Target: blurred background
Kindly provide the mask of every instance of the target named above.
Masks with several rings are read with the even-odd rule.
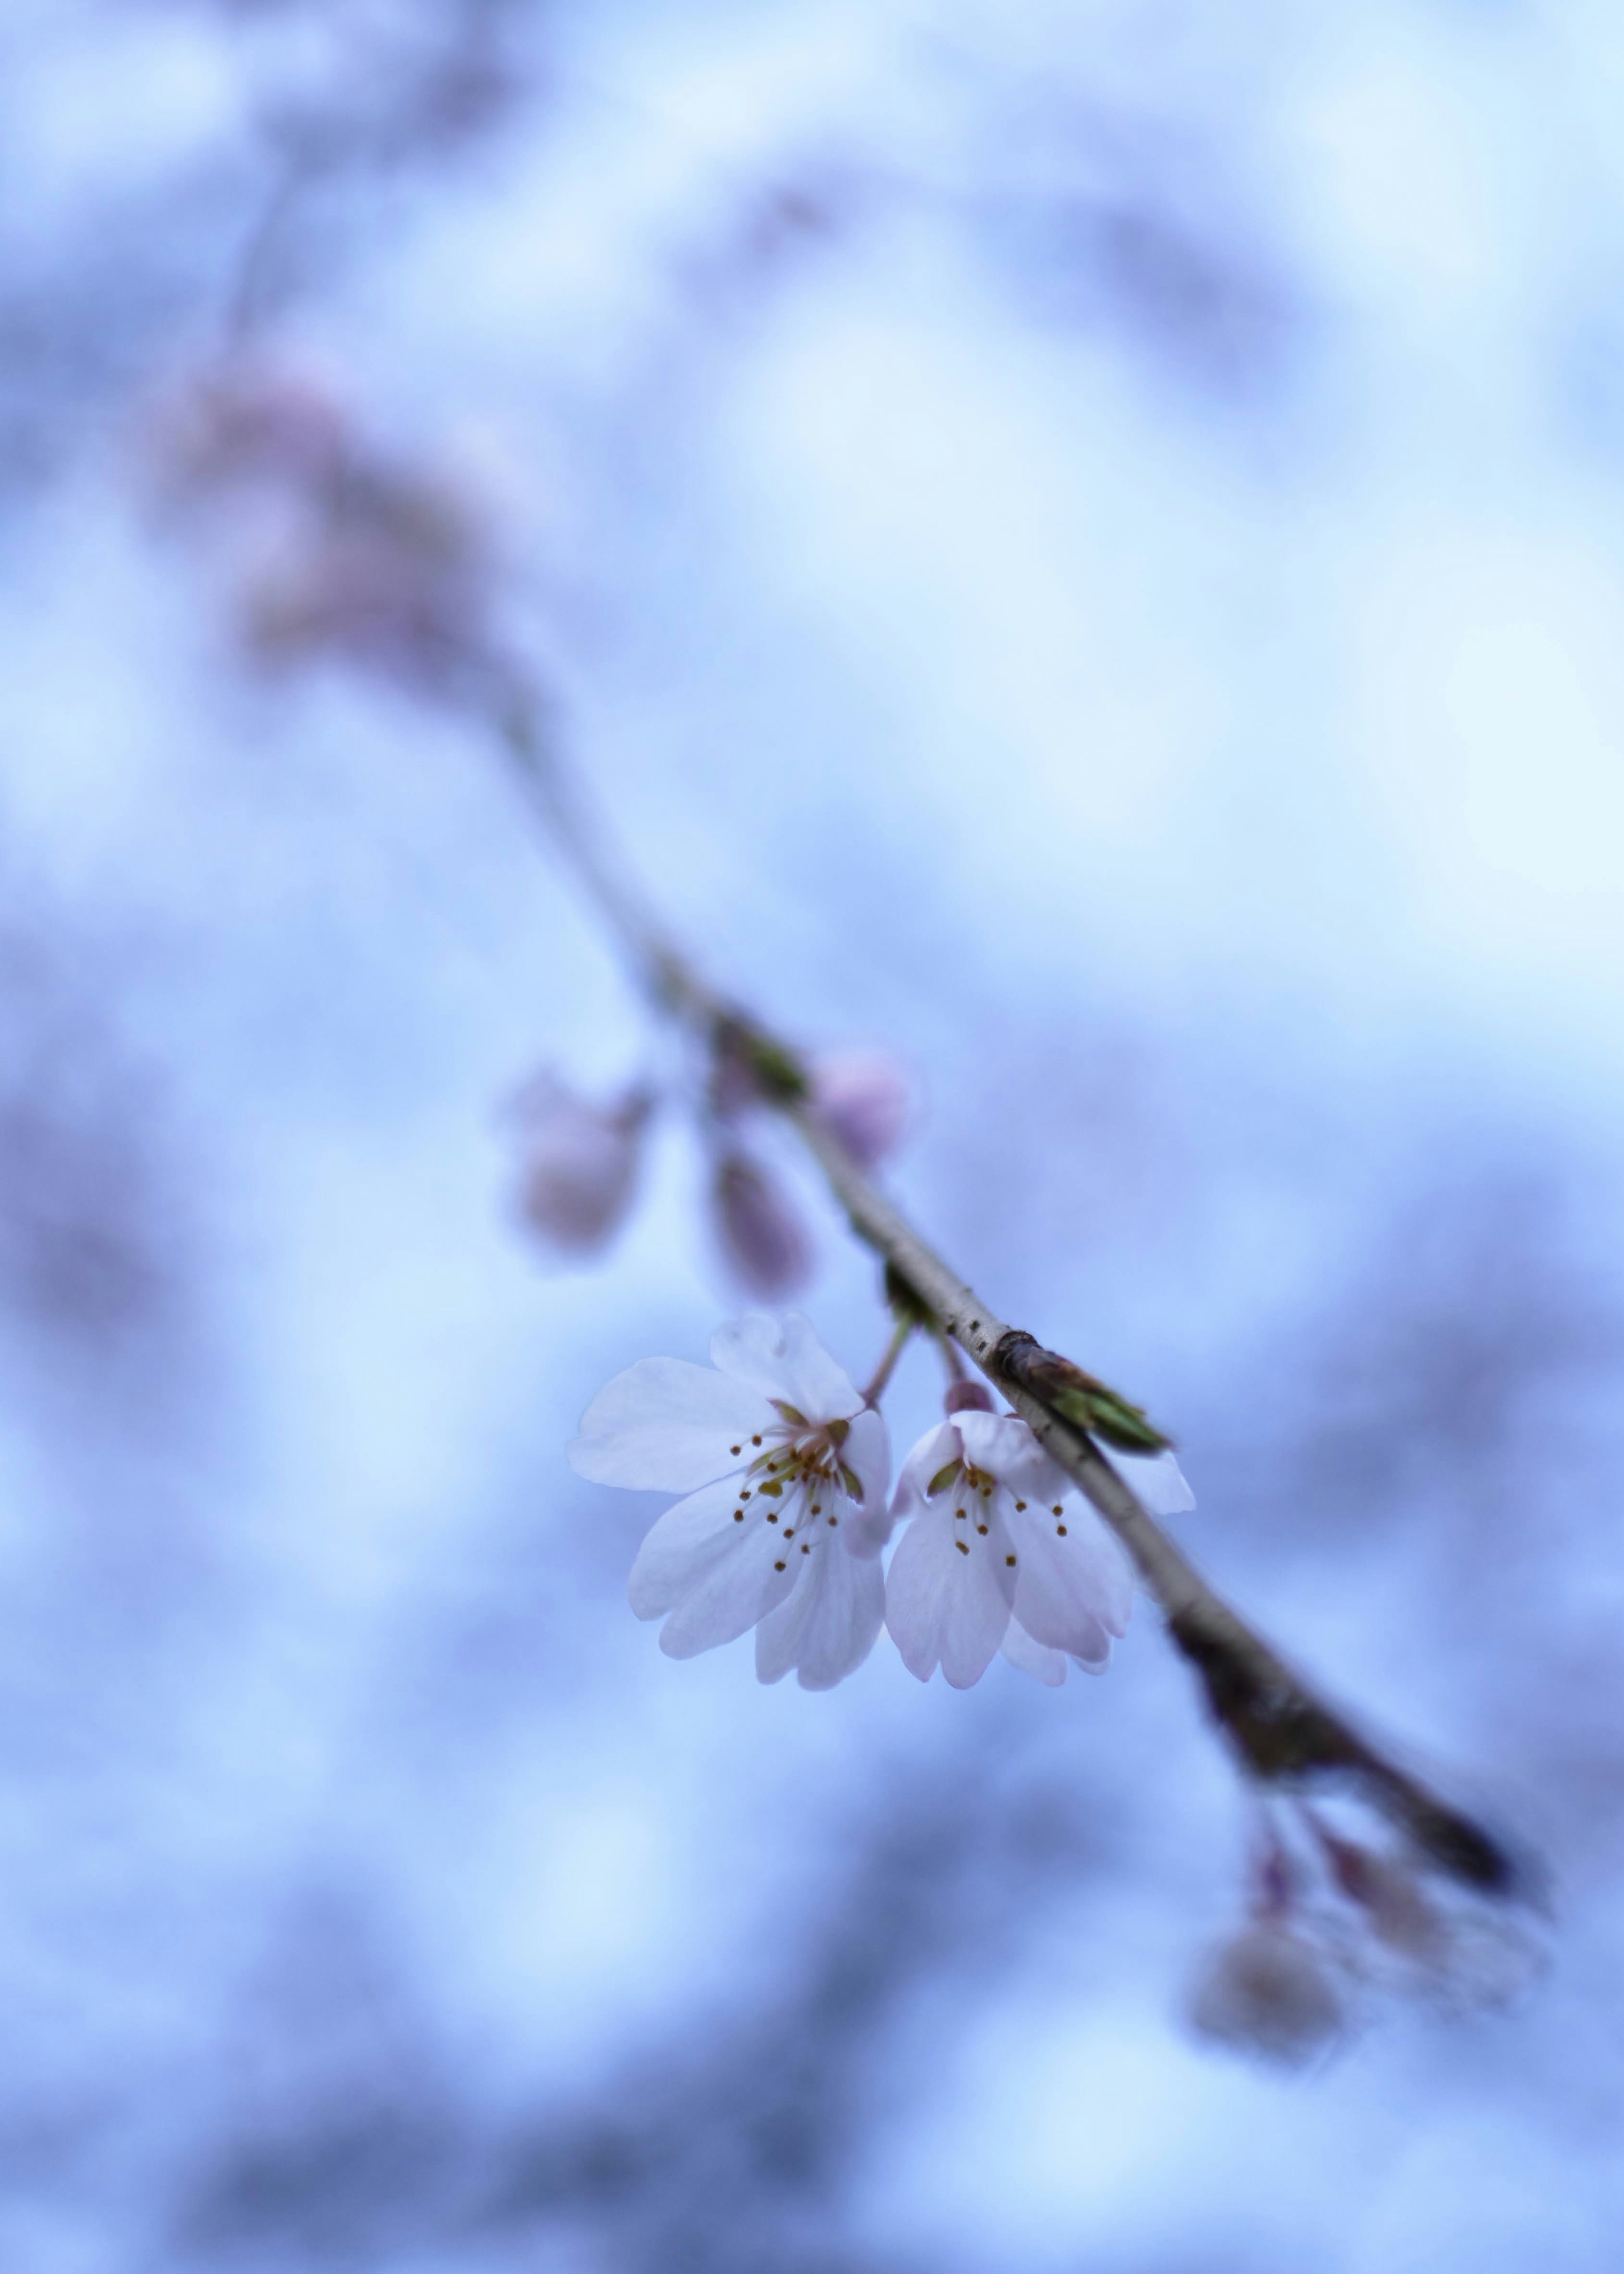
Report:
[[[1550,2274],[1615,2267],[1624,2214],[1624,24],[1601,0],[10,0],[0,26],[0,2263],[18,2274],[157,2274],[157,2269],[560,2270],[561,2274]],[[699,1357],[738,1304],[680,1116],[662,1116],[638,1209],[606,1258],[564,1266],[526,1231],[508,1102],[538,1067],[604,1096],[660,1063],[589,910],[549,856],[488,739],[434,683],[432,657],[352,669],[284,591],[271,607],[262,526],[196,508],[196,433],[176,440],[209,374],[232,361],[297,374],[394,466],[420,470],[462,533],[453,581],[552,689],[574,766],[674,923],[724,983],[808,1045],[883,1044],[910,1067],[915,1121],[895,1187],[1002,1311],[1120,1383],[1176,1431],[1200,1510],[1184,1543],[1297,1658],[1420,1756],[1456,1766],[1553,1864],[1560,1930],[1548,1977],[1507,2013],[1391,2005],[1313,2074],[1282,2077],[1195,2041],[1180,2021],[1192,1970],[1237,1915],[1246,1825],[1185,1673],[1147,1611],[1105,1682],[1046,1692],[1000,1662],[974,1691],[920,1687],[883,1647],[838,1691],[761,1690],[747,1645],[666,1661],[622,1593],[658,1502],[584,1485],[562,1447],[589,1396],[647,1353]],[[811,1187],[819,1329],[859,1375],[883,1339],[870,1262]],[[905,1446],[936,1409],[922,1356],[906,1359],[892,1402]]]

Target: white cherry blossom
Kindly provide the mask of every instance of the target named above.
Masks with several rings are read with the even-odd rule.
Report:
[[[911,1518],[887,1575],[886,1623],[906,1666],[923,1681],[939,1666],[949,1683],[962,1689],[977,1682],[1000,1647],[1013,1662],[1052,1686],[1064,1681],[1069,1659],[1089,1672],[1104,1669],[1115,1638],[1125,1632],[1132,1596],[1132,1570],[1113,1536],[1019,1418],[967,1408],[958,1412],[916,1443],[902,1470],[892,1509],[893,1518]],[[1162,1514],[1194,1504],[1170,1453],[1154,1457],[1109,1456],[1152,1509]]]
[[[771,1683],[795,1668],[803,1688],[829,1689],[867,1658],[883,1623],[884,1591],[876,1554],[886,1532],[890,1456],[886,1427],[799,1314],[781,1322],[752,1314],[712,1337],[712,1369],[668,1357],[643,1359],[612,1380],[590,1404],[568,1456],[577,1472],[597,1482],[686,1494],[657,1522],[636,1556],[628,1586],[631,1608],[642,1619],[664,1618],[660,1646],[673,1657],[689,1657],[756,1629],[757,1675]]]

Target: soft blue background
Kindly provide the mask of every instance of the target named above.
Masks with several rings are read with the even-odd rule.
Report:
[[[0,34],[0,731],[6,911],[0,923],[0,2263],[32,2274],[212,2268],[1106,2270],[1115,2274],[1608,2274],[1624,2217],[1620,1175],[1624,766],[1624,17],[1599,4],[1022,4],[144,5],[13,0]],[[560,1450],[591,1390],[644,1352],[696,1355],[727,1310],[679,1128],[663,1126],[641,1213],[601,1267],[552,1269],[515,1232],[500,1101],[539,1062],[602,1087],[643,1064],[647,1037],[609,954],[477,736],[336,673],[269,686],[237,669],[214,574],[153,508],[146,408],[207,358],[297,119],[325,121],[340,153],[277,237],[261,312],[267,343],[327,373],[390,448],[458,469],[500,527],[512,628],[565,693],[575,764],[701,959],[801,1037],[896,1046],[929,1100],[897,1186],[995,1303],[1130,1389],[1177,1431],[1202,1506],[1181,1535],[1297,1658],[1544,1842],[1560,1888],[1553,1970],[1511,2014],[1451,2021],[1389,2007],[1320,2074],[1283,2082],[1197,2048],[1178,2025],[1182,1984],[1237,1909],[1244,1829],[1229,1777],[1147,1613],[1107,1683],[921,1690],[884,1650],[834,1696],[756,1689],[746,1645],[674,1666],[623,1608],[624,1570],[658,1504],[580,1485]],[[496,101],[455,143],[406,132],[383,158],[357,124],[478,48],[487,16]],[[808,1186],[823,1258],[808,1307],[855,1371],[880,1345],[870,1268]],[[910,1360],[892,1418],[904,1444],[932,1412],[929,1369]]]

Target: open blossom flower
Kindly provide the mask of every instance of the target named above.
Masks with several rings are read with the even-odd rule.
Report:
[[[1052,1686],[1064,1681],[1068,1657],[1088,1671],[1103,1669],[1115,1638],[1124,1633],[1132,1605],[1132,1575],[1126,1556],[1073,1483],[1046,1454],[1026,1424],[1015,1416],[969,1409],[959,1411],[915,1445],[900,1475],[892,1515],[912,1518],[893,1557],[887,1580],[886,1622],[906,1666],[923,1681],[939,1666],[950,1683],[963,1689],[977,1681],[1001,1647],[1012,1661]],[[1170,1454],[1150,1460],[1111,1457],[1152,1507],[1193,1505]]]
[[[795,1667],[803,1688],[831,1688],[868,1657],[882,1625],[885,1595],[876,1554],[884,1534],[890,1457],[886,1427],[798,1314],[781,1323],[753,1314],[712,1337],[713,1370],[672,1358],[644,1359],[610,1382],[590,1404],[568,1455],[575,1471],[594,1481],[686,1494],[657,1523],[641,1547],[629,1578],[630,1606],[642,1619],[665,1618],[659,1642],[668,1655],[687,1658],[756,1629],[757,1675],[771,1683]]]
[[[519,1206],[525,1221],[553,1249],[571,1256],[590,1254],[603,1246],[620,1226],[632,1200],[651,1101],[647,1090],[637,1087],[613,1105],[599,1105],[579,1096],[549,1072],[527,1083],[507,1111],[521,1129],[522,1158]]]

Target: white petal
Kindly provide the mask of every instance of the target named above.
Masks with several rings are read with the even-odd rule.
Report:
[[[786,1395],[782,1380],[782,1337],[779,1322],[767,1313],[748,1312],[738,1320],[721,1326],[712,1336],[710,1349],[712,1364],[733,1378],[748,1382],[768,1397]]]
[[[654,1358],[640,1361],[613,1379],[592,1400],[583,1419],[581,1433],[567,1449],[575,1472],[591,1480],[635,1488],[689,1491],[742,1465],[753,1434],[781,1424],[764,1397],[733,1378],[679,1359]],[[743,1444],[742,1457],[731,1449]]]
[[[916,1442],[903,1465],[891,1510],[894,1521],[914,1516],[925,1504],[929,1481],[950,1464],[962,1458],[963,1446],[955,1423],[949,1421],[938,1425]]]
[[[1151,1455],[1127,1454],[1100,1445],[1101,1452],[1152,1514],[1162,1517],[1193,1510],[1197,1502],[1171,1449]]]
[[[1132,1573],[1125,1555],[1095,1514],[1074,1497],[1063,1504],[1059,1517],[1044,1507],[1029,1506],[1026,1512],[1009,1511],[1008,1521],[1019,1560],[1014,1602],[1015,1615],[1035,1640],[1086,1660],[1098,1660],[1102,1635],[1125,1632],[1132,1600]]]
[[[1114,1647],[1113,1638],[1101,1629],[1094,1655],[1073,1651],[1071,1654],[1071,1661],[1079,1670],[1092,1676],[1102,1675],[1108,1669]]]
[[[861,1665],[871,1653],[884,1622],[884,1578],[878,1563],[840,1552],[831,1545],[825,1558],[829,1568],[805,1638],[799,1661],[799,1681],[803,1689],[830,1689]]]
[[[688,1593],[701,1585],[721,1556],[731,1552],[746,1532],[754,1540],[766,1526],[751,1515],[742,1525],[733,1522],[741,1483],[734,1476],[710,1483],[666,1510],[645,1537],[632,1566],[628,1590],[630,1608],[640,1619],[665,1616]]]
[[[792,1594],[758,1623],[756,1631],[756,1664],[758,1681],[768,1686],[778,1682],[798,1662],[805,1633],[814,1610],[825,1565],[831,1560],[827,1550],[820,1547],[814,1555],[798,1567]]]
[[[801,1686],[811,1690],[830,1689],[862,1662],[870,1653],[883,1621],[884,1585],[878,1564],[859,1561],[831,1540],[815,1549],[792,1596],[760,1623],[756,1634],[756,1669],[762,1683],[776,1683],[793,1666],[798,1666]]]
[[[886,1582],[886,1622],[906,1664],[919,1679],[927,1681],[938,1662],[949,1683],[963,1689],[977,1681],[997,1650],[1008,1624],[1016,1571],[1005,1563],[1010,1544],[1003,1525],[993,1514],[986,1537],[974,1532],[974,1521],[956,1522],[953,1495],[944,1494],[937,1502],[913,1520],[892,1557]]]
[[[893,1525],[891,1515],[883,1502],[876,1509],[846,1517],[844,1521],[846,1548],[853,1555],[868,1560],[877,1559],[889,1541]]]
[[[851,1417],[863,1409],[863,1398],[819,1340],[808,1320],[801,1314],[788,1314],[780,1324],[764,1314],[754,1313],[718,1330],[711,1342],[712,1362],[726,1374],[753,1386],[769,1397],[785,1399],[811,1422]]]
[[[1012,1617],[1001,1646],[1002,1653],[1009,1662],[1052,1688],[1064,1683],[1067,1668],[1066,1654],[1035,1642]]]
[[[751,1520],[732,1527],[733,1538],[725,1538],[668,1617],[659,1637],[661,1649],[671,1657],[686,1658],[737,1638],[773,1611],[794,1588],[800,1571],[790,1567],[801,1561],[771,1528]]]
[[[891,1465],[888,1431],[882,1414],[868,1408],[852,1418],[849,1433],[838,1456],[857,1477],[863,1489],[861,1508],[842,1518],[846,1530],[845,1544],[853,1555],[876,1556],[889,1539],[892,1525],[888,1505]]]
[[[1035,1464],[1045,1464],[1049,1461],[1026,1423],[1016,1416],[966,1408],[955,1418],[967,1459],[989,1475],[1004,1480],[1021,1476]]]
[[[1038,1642],[1028,1634],[1017,1617],[1012,1616],[1002,1646],[1003,1655],[1011,1663],[1054,1687],[1064,1682],[1068,1663],[1094,1678],[1108,1671],[1113,1646],[1112,1639],[1102,1628],[1096,1629],[1095,1655],[1062,1652]]]

